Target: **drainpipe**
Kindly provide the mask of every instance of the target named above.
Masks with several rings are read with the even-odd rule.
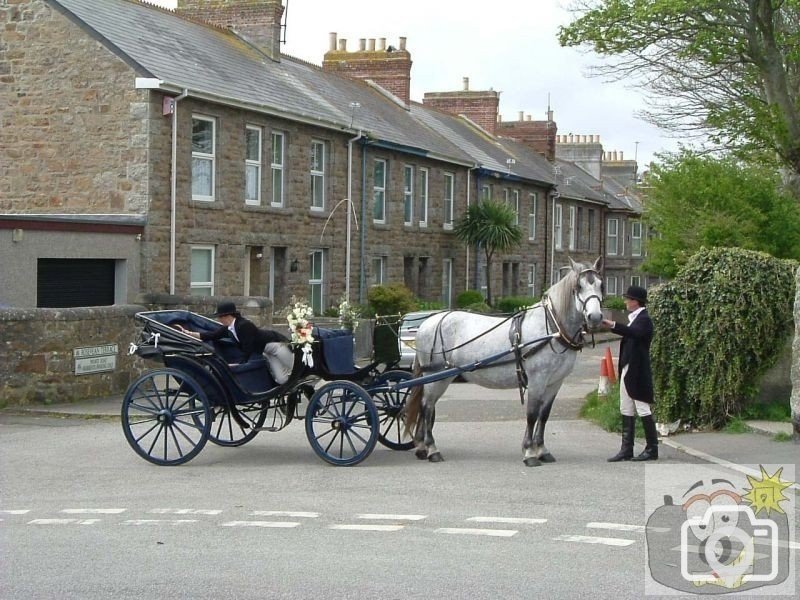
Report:
[[[175,295],[176,247],[176,207],[177,185],[177,171],[176,167],[177,159],[177,131],[178,103],[188,95],[188,90],[184,89],[181,94],[174,98],[174,106],[172,116],[172,142],[171,165],[171,197],[170,220],[170,264],[169,281],[170,295]]]
[[[555,244],[554,233],[555,216],[556,192],[551,195],[551,213],[552,223],[551,227],[552,231],[549,232],[550,242],[550,268],[548,278],[550,282],[547,287],[555,283],[554,270],[554,256]]]
[[[366,232],[367,228],[366,223],[366,167],[367,157],[366,148],[369,142],[367,138],[362,136],[361,140],[362,152],[362,171],[361,194],[361,219],[360,238],[360,263],[359,286],[359,304],[366,304],[365,291],[366,287],[365,272],[365,260]]]
[[[358,135],[348,140],[348,179],[347,183],[348,189],[347,215],[346,228],[346,237],[347,245],[346,249],[345,282],[345,300],[350,304],[350,286],[351,264],[351,224],[354,207],[352,200],[352,194],[353,172],[352,165],[353,143],[359,140],[364,136],[362,132],[359,128]]]
[[[465,290],[470,290],[470,248],[468,244],[465,244],[466,249],[465,262]],[[466,207],[468,212],[471,202],[470,203],[471,196],[471,184],[472,172],[480,167],[476,166],[468,169],[467,174],[467,186]],[[476,176],[476,194],[477,192],[477,185],[478,179]]]

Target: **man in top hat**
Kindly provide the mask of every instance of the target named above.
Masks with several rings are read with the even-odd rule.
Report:
[[[289,338],[275,331],[259,328],[251,321],[242,316],[233,302],[228,301],[219,303],[216,310],[212,315],[222,323],[220,327],[209,332],[197,332],[186,329],[178,325],[178,329],[190,336],[203,341],[213,341],[228,337],[234,339],[242,351],[246,356],[262,353],[267,357],[276,382],[280,384],[285,383],[292,371],[293,355],[288,346]]]
[[[620,451],[607,461],[614,462],[630,460],[639,461],[658,460],[658,436],[651,410],[651,405],[654,401],[651,365],[650,360],[650,346],[654,331],[652,321],[646,310],[647,292],[642,286],[630,286],[623,296],[626,308],[629,313],[627,325],[604,319],[603,324],[622,337],[618,363],[620,387],[620,410],[623,420],[622,443]],[[633,456],[636,414],[641,418],[646,438],[646,448],[637,456]]]

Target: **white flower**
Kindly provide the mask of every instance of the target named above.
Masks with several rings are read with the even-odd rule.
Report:
[[[339,317],[338,318],[340,326],[349,328],[353,331],[355,331],[358,325],[358,319],[360,315],[360,311],[356,308],[351,306],[349,302],[343,297],[338,306]]]
[[[315,341],[313,335],[313,324],[308,320],[314,316],[314,310],[303,301],[299,301],[293,297],[289,307],[286,310],[287,321],[291,332],[291,343],[294,345],[303,346],[303,362],[309,366],[313,366],[313,359],[311,353],[311,344]]]

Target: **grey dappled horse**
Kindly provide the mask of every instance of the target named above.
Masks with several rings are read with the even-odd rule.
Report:
[[[573,369],[578,349],[582,346],[582,333],[584,326],[594,330],[601,324],[602,281],[599,275],[602,265],[602,256],[590,267],[570,260],[571,268],[565,276],[546,291],[542,302],[520,313],[521,323],[514,325],[514,319],[459,311],[448,311],[432,315],[419,328],[416,338],[415,378],[451,367],[465,366],[511,349],[513,336],[518,332],[519,345],[552,334],[561,334],[548,341],[523,347],[520,354],[527,380],[527,425],[523,441],[523,459],[526,466],[538,466],[543,462],[555,462],[554,458],[544,445],[544,430],[555,397],[565,378]],[[415,387],[406,405],[406,422],[409,431],[413,432],[417,457],[435,462],[443,460],[432,435],[435,404],[455,377],[450,377]],[[462,373],[464,379],[487,388],[506,389],[519,386],[516,353],[512,353],[489,366]]]

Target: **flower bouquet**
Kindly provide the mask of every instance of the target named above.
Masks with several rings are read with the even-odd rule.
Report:
[[[303,301],[293,297],[289,307],[286,312],[287,316],[287,320],[291,333],[291,344],[301,346],[303,354],[302,359],[303,363],[309,367],[313,367],[314,363],[312,353],[312,343],[314,342],[313,331],[313,324],[308,320],[314,316],[313,309]]]
[[[358,318],[360,317],[360,313],[359,309],[353,306],[343,297],[342,298],[338,306],[339,317],[338,318],[340,326],[341,327],[349,330],[354,333],[358,326]]]

